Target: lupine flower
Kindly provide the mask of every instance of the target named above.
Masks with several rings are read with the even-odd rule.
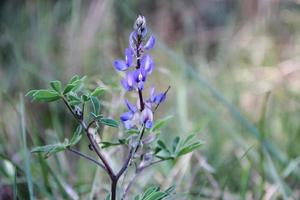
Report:
[[[128,100],[125,100],[125,103],[128,109],[128,111],[121,114],[120,119],[123,123],[126,129],[137,128],[143,124],[146,128],[151,128],[153,124],[153,111],[151,107],[152,104],[157,105],[164,101],[166,97],[166,93],[161,93],[155,94],[153,87],[151,90],[149,100],[143,101],[142,92],[144,88],[147,78],[147,76],[151,74],[153,70],[155,65],[153,59],[148,51],[154,47],[155,43],[155,38],[152,34],[146,41],[147,29],[146,24],[146,20],[144,16],[138,16],[134,24],[134,28],[133,32],[129,35],[129,48],[125,48],[125,60],[118,59],[114,61],[113,65],[117,71],[126,71],[125,77],[121,80],[121,84],[126,91],[138,91],[139,95],[139,98],[137,102],[137,107],[133,106]],[[135,68],[131,69],[132,66],[136,66]]]

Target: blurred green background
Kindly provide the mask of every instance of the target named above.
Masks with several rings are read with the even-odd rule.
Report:
[[[156,46],[152,53],[156,63],[156,69],[149,80],[149,85],[154,85],[162,90],[172,85],[166,103],[162,105],[155,117],[174,116],[161,135],[167,141],[177,135],[184,136],[195,132],[205,143],[201,149],[173,163],[160,164],[146,172],[133,187],[133,193],[138,194],[146,186],[154,183],[166,188],[175,182],[177,194],[173,199],[300,199],[300,13],[300,1],[296,0],[192,0],[184,1],[138,0],[60,1],[12,0],[0,2],[0,191],[0,199],[11,199],[16,192],[20,199],[28,199],[33,196],[38,199],[103,199],[104,194],[109,188],[108,179],[97,167],[68,153],[60,153],[46,160],[39,156],[30,154],[30,150],[34,146],[58,142],[71,135],[76,126],[75,122],[61,103],[45,104],[32,103],[24,94],[31,89],[46,88],[49,81],[57,79],[65,82],[76,74],[87,75],[91,85],[98,85],[110,88],[104,97],[103,112],[112,117],[117,118],[124,108],[121,100],[125,93],[119,86],[120,77],[113,68],[112,63],[114,59],[123,57],[123,50],[128,44],[128,37],[137,14],[145,15],[151,33],[157,37]],[[105,137],[112,138],[121,133],[108,128],[105,132]],[[85,139],[77,148],[88,153],[87,141]],[[107,151],[113,159],[117,152]]]

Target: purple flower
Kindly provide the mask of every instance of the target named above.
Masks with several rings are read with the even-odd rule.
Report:
[[[116,70],[117,69],[119,71],[124,71],[128,69],[128,67],[125,61],[117,59],[118,60],[115,60],[113,64]]]
[[[155,103],[156,105],[162,103],[166,98],[166,92],[155,94],[155,89],[153,86],[150,91],[150,101],[151,103]]]
[[[147,128],[151,128],[153,124],[153,113],[151,109],[147,107],[145,107],[141,114],[140,119],[141,123],[146,125],[144,126]]]
[[[130,67],[132,66],[133,62],[133,53],[132,49],[128,48],[126,48],[125,51],[125,62],[124,60],[120,60],[120,59],[115,60],[113,64],[116,70],[121,71],[125,71]]]
[[[120,119],[123,123],[126,129],[130,129],[134,127],[136,125],[135,120],[136,122],[135,117],[136,113],[137,115],[136,111],[137,113],[137,108],[133,105],[126,99],[125,98],[125,103],[129,111],[126,112],[121,114]]]
[[[128,109],[128,110],[120,115],[120,119],[123,123],[126,129],[130,129],[136,127],[145,126],[145,128],[151,128],[153,125],[153,111],[151,108],[152,105],[157,105],[164,101],[166,97],[166,92],[162,93],[155,94],[154,88],[151,89],[150,96],[146,101],[144,101],[143,92],[147,78],[152,72],[155,66],[153,59],[150,54],[146,53],[145,52],[151,49],[155,46],[155,37],[152,35],[146,40],[147,29],[145,16],[138,16],[134,24],[134,29],[131,33],[129,37],[129,48],[125,48],[125,59],[123,60],[118,59],[114,61],[114,66],[116,70],[121,71],[127,71],[125,77],[121,81],[122,85],[126,91],[138,91],[137,107],[133,105],[127,100],[125,100],[125,103]],[[129,68],[135,65],[135,69],[131,69]]]

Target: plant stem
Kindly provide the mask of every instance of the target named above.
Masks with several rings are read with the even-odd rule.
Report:
[[[114,179],[112,179],[111,182],[111,200],[116,200],[116,196],[117,188],[118,179],[116,178]]]
[[[77,115],[76,115],[71,107],[68,103],[68,101],[64,98],[66,97],[62,97],[63,100],[65,104],[73,115],[75,119],[79,120],[78,121],[81,125],[85,131],[89,140],[90,143],[93,149],[96,153],[104,165],[107,171],[107,172],[111,179],[113,182],[113,180],[115,177],[115,175],[111,167],[108,162],[104,156],[100,151],[97,146],[96,142],[95,142],[93,137],[89,130],[89,128],[86,124],[83,119],[79,119]]]
[[[104,165],[103,165],[99,162],[93,158],[85,154],[70,147],[66,149],[73,153],[86,159],[94,163],[99,166],[107,172],[107,171]]]

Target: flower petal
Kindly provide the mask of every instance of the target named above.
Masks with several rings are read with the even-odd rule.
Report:
[[[166,98],[166,94],[165,93],[161,93],[157,95],[156,95],[153,102],[157,104],[159,104],[163,102]]]
[[[122,113],[120,117],[120,120],[124,122],[125,121],[132,119],[133,115],[134,114],[130,111],[127,112],[123,113]]]
[[[152,127],[153,124],[152,121],[148,120],[147,122],[146,120],[145,127],[149,129]]]
[[[124,121],[123,123],[126,129],[130,129],[134,127],[134,125],[131,120],[127,120],[129,121]]]
[[[128,69],[128,67],[125,62],[126,61],[120,60],[115,60],[113,64],[116,70],[120,71],[124,71]]]
[[[152,86],[150,90],[150,101],[153,102],[154,102],[155,96],[155,88]]]
[[[128,109],[133,113],[135,113],[137,110],[137,108],[133,105],[126,99],[125,98],[125,103]]]
[[[132,65],[133,61],[133,52],[131,48],[126,48],[125,51],[125,61],[127,66],[130,67]]]
[[[140,118],[140,122],[142,123],[146,123],[147,121],[151,121],[152,123],[153,119],[153,114],[152,110],[146,107],[145,107],[141,114]]]
[[[152,35],[151,35],[147,42],[144,46],[144,49],[149,50],[153,48],[155,44],[155,37]]]
[[[132,50],[134,50],[136,47],[137,36],[137,32],[135,31],[134,31],[130,34],[129,39],[129,44]]]
[[[147,54],[143,56],[141,61],[141,65],[148,74],[151,74],[154,67],[154,63],[152,57],[149,55]]]

